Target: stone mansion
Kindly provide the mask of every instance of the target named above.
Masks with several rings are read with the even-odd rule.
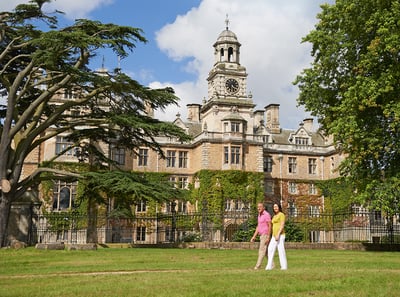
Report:
[[[289,208],[296,211],[299,197],[307,197],[309,212],[318,213],[324,208],[324,199],[316,185],[316,181],[325,180],[337,177],[336,169],[344,157],[336,149],[331,138],[313,128],[313,119],[304,119],[300,125],[291,131],[280,127],[279,104],[270,103],[261,110],[257,110],[252,97],[247,90],[247,75],[246,68],[240,64],[240,43],[235,33],[227,27],[220,34],[213,46],[215,61],[208,75],[208,96],[200,102],[187,105],[187,119],[183,119],[178,113],[174,123],[194,138],[188,143],[181,143],[172,138],[160,137],[156,139],[164,150],[166,158],[162,159],[157,153],[146,147],[139,147],[136,155],[122,149],[103,149],[126,170],[168,173],[179,186],[184,188],[190,183],[194,183],[193,175],[200,170],[237,170],[249,172],[262,172],[264,176],[264,193],[265,203],[270,207],[275,202],[280,202],[285,210]],[[25,166],[25,174],[29,174],[40,163],[50,159],[70,145],[64,136],[57,136],[47,141],[31,155]],[[64,210],[71,208],[76,192],[76,184],[59,181],[54,187],[52,205],[45,206],[54,211]],[[79,162],[73,152],[66,152],[58,161]],[[75,95],[67,91],[63,94],[56,94],[61,98],[69,98]],[[228,201],[226,207],[242,207],[233,201]],[[186,205],[182,207],[195,210],[196,205]],[[149,109],[149,115],[154,113]]]

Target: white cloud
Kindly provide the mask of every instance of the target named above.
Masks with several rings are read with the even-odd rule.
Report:
[[[89,13],[94,10],[99,8],[99,7],[113,3],[113,0],[92,0],[88,1],[76,0],[58,0],[50,2],[50,4],[46,5],[46,9],[50,11],[56,9],[65,12],[67,18],[72,19],[84,18],[88,17]]]
[[[185,120],[187,116],[186,109],[186,104],[195,103],[200,104],[204,98],[194,95],[197,94],[202,94],[204,91],[204,87],[202,84],[198,84],[198,82],[190,82],[189,81],[178,84],[167,82],[162,83],[158,82],[154,82],[149,85],[150,88],[157,88],[172,87],[176,93],[182,100],[178,102],[179,106],[173,105],[169,106],[163,111],[155,111],[155,118],[165,121],[172,121],[176,118],[177,114],[180,114],[181,118]]]
[[[167,24],[156,33],[157,45],[172,60],[184,63],[183,70],[196,76],[196,80],[170,83],[163,81],[159,82],[155,81],[149,86],[172,86],[181,99],[179,108],[171,106],[164,112],[156,112],[156,116],[163,120],[173,120],[178,112],[186,119],[186,105],[192,103],[202,103],[203,97],[207,96],[207,85],[206,78],[214,62],[213,50],[212,46],[217,39],[219,34],[225,29],[225,18],[228,13],[230,22],[229,27],[237,36],[242,45],[241,50],[241,64],[246,67],[248,75],[248,91],[252,93],[257,109],[262,109],[267,105],[273,103],[280,104],[280,121],[282,127],[296,129],[299,122],[310,115],[296,107],[297,103],[298,90],[292,83],[297,75],[311,62],[310,51],[310,46],[306,44],[301,44],[301,40],[313,27],[316,21],[316,15],[320,10],[319,6],[325,2],[330,2],[334,0],[309,0],[305,1],[293,0],[278,1],[274,0],[253,0],[249,1],[237,0],[203,0],[198,7],[192,9],[183,15],[178,15],[173,23]],[[51,10],[57,9],[66,12],[66,16],[70,19],[86,17],[94,10],[111,3],[117,0],[54,0],[46,9]],[[29,1],[15,0],[0,0],[0,11],[10,10],[19,3]],[[135,70],[134,77],[149,80],[155,73]]]
[[[65,17],[69,19],[73,19],[84,18],[88,16],[90,12],[104,5],[107,5],[113,3],[113,0],[84,0],[86,1],[78,0],[56,0],[44,5],[43,8],[46,11],[53,12],[51,11],[57,10],[61,11],[65,13]],[[4,0],[0,2],[0,11],[9,11],[15,8],[19,4],[24,3],[28,3],[28,0]]]
[[[10,0],[6,1],[4,0],[0,2],[0,11],[10,11],[16,7],[18,5],[24,3],[28,3],[28,0]]]
[[[326,1],[318,0],[301,1],[295,0],[278,1],[266,0],[258,0],[246,1],[245,6],[243,0],[203,0],[199,6],[176,18],[174,22],[163,27],[156,35],[158,45],[171,59],[178,60],[188,59],[187,69],[197,74],[197,81],[172,85],[181,99],[180,108],[171,107],[164,113],[156,113],[162,120],[170,120],[178,111],[186,118],[186,104],[193,103],[201,103],[203,97],[207,95],[207,85],[206,78],[213,64],[213,45],[219,35],[225,28],[224,22],[227,13],[230,21],[229,29],[235,32],[241,45],[241,64],[246,67],[248,74],[248,89],[253,95],[253,100],[257,105],[256,109],[262,109],[267,105],[273,103],[280,103],[280,121],[282,127],[296,129],[301,121],[310,115],[298,108],[296,100],[299,91],[292,83],[297,75],[311,62],[309,45],[301,44],[301,39],[313,28],[316,21],[316,15],[320,10],[319,5]],[[166,82],[156,83],[151,85],[166,85]]]

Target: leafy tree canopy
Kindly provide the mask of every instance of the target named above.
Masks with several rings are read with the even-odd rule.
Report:
[[[319,181],[316,183],[322,191],[322,195],[324,195],[324,208],[325,212],[333,215],[347,213],[351,210],[351,206],[358,202],[354,196],[354,189],[352,183],[348,181],[348,178],[344,177],[339,177],[334,179]]]
[[[164,173],[148,172],[97,171],[99,172],[89,172],[85,173],[85,177],[88,184],[86,188],[91,189],[91,191],[101,192],[110,197],[115,199],[114,202],[117,208],[128,208],[135,203],[141,200],[146,201],[150,201],[152,200],[160,202],[171,200],[172,197],[176,199],[186,199],[187,191],[177,188],[169,182],[169,175]]]
[[[312,55],[314,60],[310,68],[304,69],[295,82],[301,91],[297,102],[319,119],[321,126],[327,134],[333,135],[336,142],[347,156],[340,169],[342,174],[350,178],[358,193],[368,202],[375,199],[377,193],[383,188],[388,189],[392,178],[398,179],[400,174],[398,169],[400,165],[400,58],[400,2],[396,0],[338,0],[332,5],[322,5],[322,11],[318,16],[319,21],[315,27],[302,41],[312,43]],[[385,199],[392,199],[388,191],[388,195]]]
[[[42,166],[26,178],[21,179],[24,162],[28,155],[46,141],[63,133],[68,134],[73,146],[80,146],[85,140],[88,144],[92,154],[97,157],[103,153],[98,143],[110,144],[133,150],[141,144],[163,153],[155,137],[161,135],[175,138],[186,142],[189,138],[182,130],[171,123],[162,122],[149,116],[149,108],[162,110],[170,104],[177,104],[178,100],[171,88],[153,89],[143,86],[119,70],[112,73],[98,73],[90,68],[90,61],[103,49],[110,49],[119,57],[124,58],[133,50],[137,42],[146,42],[141,29],[83,19],[76,20],[72,25],[60,27],[57,20],[58,12],[48,15],[41,10],[42,5],[51,0],[35,0],[27,4],[20,5],[10,12],[0,12],[0,92],[6,102],[0,106],[0,179],[2,184],[0,204],[0,245],[4,244],[4,237],[11,202],[18,198],[31,186],[40,182],[41,173],[48,171],[59,174],[69,174],[65,171],[60,171]],[[59,96],[59,100],[54,100],[56,95],[64,94],[66,91],[75,93],[74,100]],[[107,161],[106,155],[101,162]]]

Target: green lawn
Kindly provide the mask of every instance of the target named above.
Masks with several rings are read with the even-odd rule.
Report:
[[[31,296],[73,296],[208,296],[375,296],[400,296],[400,254],[396,252],[370,252],[323,250],[287,250],[288,263],[289,267],[287,271],[280,271],[278,257],[274,258],[276,269],[271,271],[253,270],[257,255],[257,250],[211,250],[189,249],[139,249],[125,248],[99,249],[95,251],[67,251],[37,250],[32,248],[18,250],[4,249],[0,250],[0,296]]]

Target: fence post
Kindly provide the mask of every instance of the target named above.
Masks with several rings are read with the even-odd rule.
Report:
[[[207,201],[205,198],[202,202],[202,241],[208,241],[207,226]]]
[[[171,234],[171,242],[176,242],[176,234],[175,236],[176,230],[176,208],[175,210],[176,204],[174,200],[171,204],[172,219]]]

